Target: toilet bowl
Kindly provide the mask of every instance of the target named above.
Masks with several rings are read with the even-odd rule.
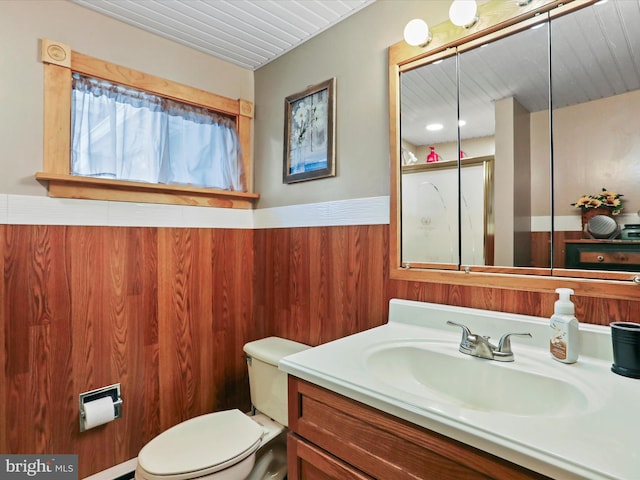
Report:
[[[252,405],[256,413],[250,416],[236,409],[202,415],[185,421],[165,431],[153,439],[139,451],[135,475],[136,480],[241,480],[281,479],[286,477],[286,455],[282,454],[283,442],[270,446],[275,438],[280,438],[287,425],[287,385],[286,374],[277,368],[278,361],[287,355],[310,348],[306,345],[275,337],[271,337],[246,344],[244,350],[247,355]]]

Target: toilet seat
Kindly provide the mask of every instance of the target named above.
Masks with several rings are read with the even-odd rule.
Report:
[[[260,425],[238,410],[225,411],[212,413],[193,418],[177,425],[160,434],[143,447],[138,456],[138,471],[148,480],[184,480],[207,475],[226,469],[252,455],[259,448],[264,430]]]

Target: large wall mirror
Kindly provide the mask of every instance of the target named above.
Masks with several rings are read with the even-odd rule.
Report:
[[[445,24],[434,27],[432,42],[424,48],[410,47],[402,42],[390,48],[390,96],[392,168],[391,268],[393,277],[472,284],[551,289],[557,275],[574,282],[578,291],[586,278],[599,278],[624,288],[631,288],[640,271],[640,125],[638,118],[640,103],[640,4],[626,0],[554,2],[536,0],[521,8],[517,2],[493,1],[480,6],[480,24],[468,30]]]

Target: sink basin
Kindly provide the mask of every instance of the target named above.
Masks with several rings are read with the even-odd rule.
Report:
[[[364,358],[366,371],[378,380],[413,397],[412,402],[422,403],[421,399],[442,402],[473,410],[527,416],[543,415],[549,416],[578,414],[588,408],[587,395],[576,385],[567,381],[531,371],[518,364],[517,351],[515,363],[504,363],[472,357],[458,352],[458,345],[451,342],[407,342],[403,344],[382,345],[369,349]]]

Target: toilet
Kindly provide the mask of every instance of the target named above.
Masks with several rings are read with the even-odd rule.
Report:
[[[279,360],[288,355],[310,348],[306,345],[277,337],[270,337],[248,343],[244,347],[247,358],[252,408],[252,416],[235,409],[202,415],[185,421],[170,428],[153,439],[141,449],[138,456],[135,476],[135,480],[242,480],[281,479],[286,477],[286,452],[283,434],[287,425],[287,374],[277,369]]]

